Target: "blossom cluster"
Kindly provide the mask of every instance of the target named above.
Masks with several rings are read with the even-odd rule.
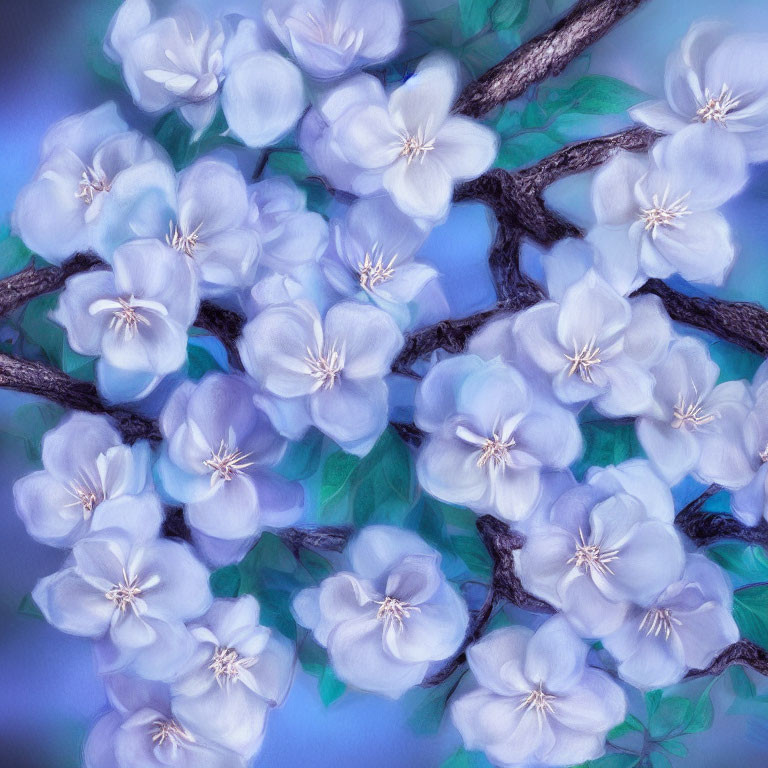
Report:
[[[43,140],[39,170],[18,197],[12,225],[30,249],[56,266],[78,251],[94,251],[103,263],[68,280],[53,314],[73,351],[96,359],[96,384],[106,403],[131,403],[157,417],[162,440],[126,445],[108,416],[73,413],[43,438],[42,468],[14,485],[17,511],[32,538],[69,551],[60,570],[37,583],[32,596],[47,620],[62,631],[91,638],[113,709],[96,724],[85,748],[87,768],[244,766],[260,748],[269,711],[284,701],[292,681],[297,648],[276,629],[262,625],[255,597],[213,598],[210,569],[240,562],[266,529],[278,533],[309,515],[303,486],[279,473],[288,446],[315,428],[349,455],[368,455],[393,417],[392,367],[410,331],[449,314],[436,266],[418,258],[424,243],[449,214],[455,184],[480,176],[495,162],[498,140],[491,127],[452,112],[462,75],[457,61],[433,51],[394,86],[372,72],[398,54],[405,30],[400,0],[272,0],[212,11],[202,2],[161,12],[146,0],[125,0],[111,23],[104,50],[119,66],[136,107],[157,116],[176,110],[198,142],[222,113],[231,143],[177,170],[162,145],[129,128],[112,102],[54,125]],[[438,550],[411,531],[387,525],[367,525],[352,536],[335,573],[292,596],[292,615],[324,649],[338,679],[361,690],[397,699],[463,650],[476,686],[462,685],[449,708],[467,749],[482,749],[495,765],[569,765],[604,754],[607,733],[628,714],[627,688],[648,690],[678,683],[690,669],[703,669],[740,634],[731,614],[733,592],[721,568],[689,546],[675,527],[671,487],[687,477],[732,491],[733,514],[748,526],[768,518],[768,362],[751,382],[723,381],[704,341],[676,330],[658,297],[634,293],[647,279],[671,277],[714,286],[723,283],[738,251],[720,207],[745,187],[749,164],[768,159],[767,82],[747,64],[768,54],[768,38],[695,25],[667,66],[667,102],[637,105],[631,115],[664,133],[645,155],[619,151],[595,176],[591,190],[595,223],[585,239],[562,241],[542,256],[546,298],[521,312],[499,316],[475,333],[462,354],[434,355],[415,391],[412,420],[425,436],[415,458],[419,487],[436,499],[505,521],[525,538],[513,561],[523,589],[553,608],[553,618],[493,630],[464,647],[471,615]],[[188,343],[203,302],[246,317],[229,370],[187,379]],[[580,483],[571,471],[584,449],[580,420],[588,407],[607,419],[631,420],[646,457],[588,470]],[[285,175],[250,178],[256,160],[288,137],[335,196],[328,218],[311,208],[306,191]],[[189,540],[163,535],[164,515],[180,504]],[[590,653],[590,641],[600,640],[609,660]]]

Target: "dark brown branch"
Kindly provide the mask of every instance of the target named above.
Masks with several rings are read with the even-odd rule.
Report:
[[[521,95],[532,85],[563,71],[567,65],[590,45],[604,35],[621,19],[641,4],[644,0],[581,0],[572,11],[552,28],[525,43],[479,78],[466,86],[456,103],[454,111],[476,118],[482,116],[497,106]]]
[[[71,257],[59,267],[47,267],[38,269],[31,265],[18,273],[0,281],[0,316],[5,316],[35,297],[61,289],[70,276],[97,267],[105,267],[102,261],[95,255],[91,253],[77,253]]]
[[[245,324],[245,318],[234,311],[221,308],[208,301],[203,301],[200,306],[198,315],[195,321],[195,326],[207,331],[218,338],[222,343],[227,351],[230,367],[241,371],[243,367],[237,347],[237,341]]]
[[[63,372],[42,363],[25,360],[5,354],[0,354],[0,388],[5,388],[40,396],[67,408],[99,414],[107,414],[115,420],[126,442],[132,443],[140,439],[160,440],[161,436],[156,422],[122,408],[107,406],[101,399],[94,384],[75,379]]]
[[[464,639],[458,651],[436,672],[421,683],[422,687],[432,687],[446,681],[466,660],[466,649],[481,637],[493,613],[494,608],[500,601],[506,601],[525,610],[538,613],[555,613],[555,608],[525,591],[514,569],[514,551],[521,548],[525,542],[522,535],[511,530],[507,524],[489,515],[478,517],[477,528],[480,536],[493,561],[493,567],[491,584],[483,604],[472,616]]]
[[[722,339],[764,356],[768,356],[768,312],[761,306],[745,302],[731,302],[709,297],[694,297],[678,292],[657,279],[650,279],[632,295],[645,294],[653,294],[661,298],[667,312],[672,319],[712,333]]]
[[[712,513],[708,513],[702,509],[705,502],[713,495],[721,490],[719,486],[712,484],[702,494],[683,508],[675,517],[675,525],[695,543],[701,547],[723,539],[733,539],[764,546],[768,546],[768,522],[761,520],[759,525],[752,527],[746,526],[730,515]]]
[[[353,532],[352,527],[342,526],[318,526],[310,528],[288,528],[280,530],[279,535],[282,540],[297,556],[300,548],[309,548],[327,551],[335,551],[339,552],[343,550]]]
[[[768,651],[749,640],[742,639],[725,648],[706,669],[691,670],[687,673],[686,678],[696,678],[710,675],[715,676],[720,674],[728,667],[734,664],[739,664],[748,666],[763,675],[768,675]]]

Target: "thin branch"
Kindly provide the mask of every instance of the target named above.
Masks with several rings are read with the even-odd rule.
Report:
[[[238,371],[243,369],[242,363],[237,346],[237,341],[242,332],[245,322],[245,318],[235,311],[224,309],[208,301],[203,301],[200,305],[198,315],[195,321],[195,326],[207,331],[219,339],[227,351],[230,366]]]
[[[0,317],[4,316],[38,296],[61,289],[68,278],[75,274],[99,267],[105,266],[95,254],[89,253],[76,253],[59,267],[47,267],[38,269],[31,265],[18,273],[4,279],[0,281]]]
[[[506,601],[525,610],[538,613],[555,613],[555,608],[525,591],[514,569],[514,551],[521,548],[525,542],[522,535],[511,530],[507,524],[489,515],[485,515],[478,518],[476,525],[480,536],[493,561],[493,567],[491,583],[483,604],[472,616],[464,640],[456,653],[437,671],[421,683],[424,688],[438,685],[450,677],[466,660],[466,649],[481,637],[493,613],[494,608],[500,601]]]
[[[299,528],[293,527],[280,530],[278,535],[297,557],[300,548],[309,548],[327,551],[335,551],[339,552],[343,550],[353,532],[352,527],[342,526],[319,526],[310,528]]]
[[[721,674],[725,669],[734,664],[739,664],[750,667],[761,674],[768,676],[768,651],[749,640],[741,639],[723,650],[706,669],[695,669],[688,672],[685,678],[696,678],[710,675],[715,676]]]
[[[78,380],[57,369],[38,362],[25,360],[6,354],[0,354],[0,388],[5,388],[40,396],[67,408],[93,413],[109,415],[115,420],[126,442],[132,443],[140,439],[146,439],[156,441],[161,439],[159,429],[155,421],[131,412],[125,409],[106,405],[101,399],[93,383]]]
[[[590,45],[604,35],[621,19],[641,4],[644,0],[581,0],[572,11],[552,28],[523,44],[503,60],[465,88],[454,106],[455,111],[475,118],[480,117],[499,105],[523,94],[529,86],[562,72],[568,64]]]
[[[701,547],[723,539],[732,539],[760,545],[768,546],[768,522],[762,520],[759,525],[752,527],[746,526],[730,515],[708,513],[702,509],[705,502],[722,488],[714,484],[706,489],[702,494],[683,508],[675,517],[675,525],[695,543]]]

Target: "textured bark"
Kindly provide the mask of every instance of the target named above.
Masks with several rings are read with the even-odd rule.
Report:
[[[524,536],[510,529],[507,524],[490,515],[478,517],[477,528],[480,536],[493,561],[493,567],[491,584],[483,604],[472,616],[464,639],[458,651],[437,671],[422,682],[422,687],[432,687],[446,681],[466,660],[466,649],[481,637],[496,605],[502,601],[506,601],[525,610],[538,613],[555,613],[555,609],[547,603],[526,592],[515,572],[514,561],[514,551],[521,548],[524,543]]]
[[[645,294],[654,294],[661,299],[669,316],[674,320],[712,333],[722,339],[740,346],[763,356],[768,356],[768,313],[762,306],[745,302],[730,302],[710,297],[694,297],[683,294],[671,288],[658,279],[650,279],[632,295]]]
[[[768,546],[768,522],[762,519],[757,526],[751,527],[744,525],[732,516],[714,513],[710,514],[702,510],[704,503],[712,496],[721,490],[719,486],[712,484],[702,494],[683,508],[675,517],[675,525],[695,543],[701,547],[723,539],[733,539],[764,546]]]
[[[207,331],[218,338],[227,350],[229,362],[231,367],[238,370],[243,370],[242,362],[237,347],[237,341],[245,324],[245,318],[236,312],[219,307],[208,301],[203,301],[200,306],[198,315],[195,321],[195,326]]]
[[[282,529],[279,533],[280,538],[291,550],[297,556],[301,548],[310,548],[328,551],[342,552],[353,532],[352,527],[342,526],[318,526],[310,528],[290,528]]]
[[[114,419],[126,442],[132,443],[139,439],[160,440],[161,436],[156,422],[122,408],[108,406],[101,399],[94,384],[75,379],[61,371],[41,363],[21,359],[5,354],[0,354],[0,387],[41,396],[64,407],[87,412],[108,415]]]
[[[641,4],[645,0],[581,0],[572,11],[552,28],[525,43],[479,78],[468,85],[460,95],[453,110],[477,119],[498,105],[522,95],[529,86],[562,72],[567,65],[590,45],[604,35],[620,20]]]
[[[706,669],[692,670],[687,673],[686,678],[694,678],[711,675],[719,675],[728,667],[734,664],[748,666],[763,675],[768,675],[768,651],[759,646],[751,641],[742,639],[724,649]]]
[[[95,254],[89,253],[76,253],[59,267],[47,267],[40,269],[30,266],[18,273],[0,281],[0,316],[4,316],[38,296],[61,289],[70,276],[96,268],[105,266]]]

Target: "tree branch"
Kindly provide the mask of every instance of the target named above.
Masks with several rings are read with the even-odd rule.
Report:
[[[761,674],[768,676],[768,651],[749,640],[742,639],[725,648],[706,669],[695,669],[688,672],[685,678],[696,678],[711,675],[719,675],[728,667],[734,664],[741,664],[752,668]]]
[[[523,94],[530,85],[540,82],[563,71],[567,65],[590,45],[604,35],[621,19],[641,4],[644,0],[581,0],[570,13],[549,30],[525,43],[479,78],[466,86],[454,106],[454,111],[476,118],[480,117],[499,105]]]
[[[768,546],[768,522],[762,520],[759,525],[752,527],[746,526],[730,515],[708,513],[702,510],[704,503],[712,496],[722,489],[717,485],[712,484],[702,494],[683,508],[675,517],[675,525],[695,543],[699,546],[704,546],[723,539],[733,539],[764,546]]]
[[[477,530],[493,561],[493,567],[491,583],[483,604],[472,616],[464,639],[458,651],[437,671],[421,683],[424,688],[438,685],[450,677],[466,660],[466,649],[481,637],[496,605],[504,600],[525,610],[538,613],[555,613],[555,609],[547,603],[535,597],[524,590],[514,568],[514,551],[521,548],[524,543],[524,536],[511,530],[507,524],[490,515],[483,515],[477,519]]]
[[[105,267],[102,261],[94,253],[76,253],[59,267],[46,267],[39,270],[32,265],[17,273],[0,281],[0,317],[8,314],[37,296],[52,292],[61,289],[70,276],[98,267]]]
[[[94,384],[75,379],[63,372],[42,363],[25,360],[6,354],[0,354],[0,388],[6,388],[41,396],[64,407],[92,413],[109,415],[115,420],[126,442],[131,443],[141,439],[146,439],[156,441],[161,439],[160,431],[155,421],[131,412],[125,409],[106,405],[101,399]]]

